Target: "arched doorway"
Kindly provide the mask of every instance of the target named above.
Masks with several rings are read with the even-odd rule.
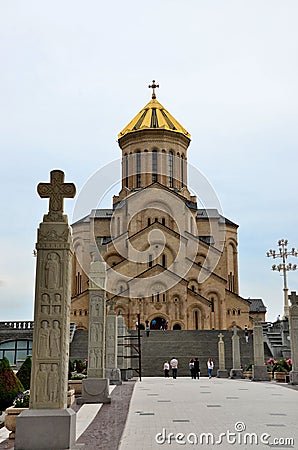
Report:
[[[174,323],[173,330],[181,330],[181,325],[177,323],[175,325]]]
[[[166,319],[164,319],[160,317],[156,317],[152,319],[150,323],[150,328],[153,330],[159,329],[158,330],[161,328],[162,322]]]

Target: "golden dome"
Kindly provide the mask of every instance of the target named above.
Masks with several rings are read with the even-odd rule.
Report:
[[[190,139],[190,135],[188,132],[156,99],[154,94],[152,99],[144,107],[129,123],[118,135],[118,139],[129,133],[136,132],[141,130],[154,129],[162,129],[171,131],[182,134]]]

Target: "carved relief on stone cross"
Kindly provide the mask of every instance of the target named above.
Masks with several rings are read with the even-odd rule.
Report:
[[[40,231],[39,234],[39,242],[52,241],[65,242],[68,236],[68,231],[67,229],[62,232],[64,233],[59,234],[55,229],[51,229],[44,232]]]
[[[99,301],[98,302],[98,297],[94,298],[93,298],[91,302],[91,311],[92,317],[98,317],[100,312]]]
[[[49,355],[49,335],[50,331],[49,326],[49,322],[45,320],[44,319],[41,323],[39,332],[38,349],[38,356],[41,357],[48,357]]]
[[[46,402],[48,401],[47,380],[48,375],[47,368],[47,364],[41,364],[40,363],[39,368],[37,375],[37,380],[36,401],[39,402]]]
[[[60,262],[59,257],[57,253],[52,252],[48,254],[47,260],[45,264],[45,285],[47,289],[56,289],[60,287]]]
[[[89,365],[90,369],[92,368],[96,368],[96,360],[95,351],[96,350],[92,349],[90,351],[90,360]]]
[[[100,367],[101,366],[102,352],[98,347],[95,351],[96,359],[96,367]]]
[[[50,299],[49,295],[44,293],[45,294],[42,294],[41,311],[42,313],[46,314],[50,314]]]
[[[91,324],[91,342],[94,343],[98,342],[99,340],[99,325],[98,323],[95,323]]]
[[[55,294],[54,296],[53,309],[53,313],[58,314],[62,313],[61,312],[61,295],[59,294]]]
[[[51,369],[48,375],[48,388],[49,400],[52,402],[57,402],[58,400],[58,388],[59,382],[58,369],[58,365],[56,364],[51,364]]]
[[[58,357],[60,353],[60,338],[61,334],[59,321],[55,320],[54,319],[52,328],[50,332],[50,351],[51,357]]]

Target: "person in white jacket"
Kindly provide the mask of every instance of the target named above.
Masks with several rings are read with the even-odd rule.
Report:
[[[214,369],[214,364],[212,358],[209,358],[207,362],[208,374],[209,379],[211,379],[212,375],[213,367]]]

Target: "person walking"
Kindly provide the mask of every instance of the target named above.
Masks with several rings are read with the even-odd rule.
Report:
[[[147,320],[145,321],[146,325],[145,329],[146,333],[146,336],[149,337],[150,329],[150,327],[149,320]]]
[[[169,378],[170,366],[169,362],[167,361],[165,361],[163,366],[164,376],[165,378]]]
[[[200,364],[198,358],[195,358],[194,363],[194,370],[193,368],[194,375],[194,379],[199,379],[200,373]]]
[[[192,357],[189,362],[189,366],[191,378],[194,379],[194,361]]]
[[[245,333],[245,338],[247,344],[249,340],[249,332],[246,324],[244,329]]]
[[[212,377],[212,373],[214,368],[214,364],[212,358],[209,358],[207,362],[208,374],[209,379],[213,378]]]
[[[170,362],[171,367],[172,369],[173,379],[176,379],[177,377],[178,364],[178,360],[174,357],[173,357]]]

